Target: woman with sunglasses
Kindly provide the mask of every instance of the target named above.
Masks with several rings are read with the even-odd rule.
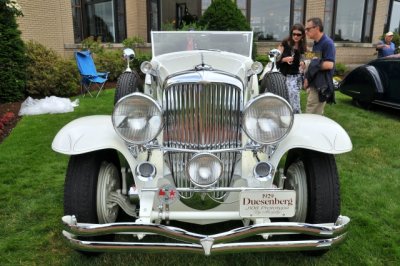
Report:
[[[291,29],[289,36],[283,40],[279,47],[282,53],[280,60],[278,60],[277,65],[280,71],[286,78],[286,84],[288,89],[289,101],[293,109],[294,113],[301,113],[300,100],[300,91],[302,87],[303,79],[303,75],[302,73],[305,67],[304,63],[302,60],[307,49],[306,39],[304,26],[300,24],[294,24]]]

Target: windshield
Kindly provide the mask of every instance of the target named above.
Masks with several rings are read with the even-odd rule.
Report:
[[[170,31],[156,32],[152,31],[152,49],[153,57],[168,53],[192,50],[213,50],[230,52],[239,54],[247,57],[251,57],[252,50],[253,32],[238,32],[226,31],[222,32],[212,31]]]

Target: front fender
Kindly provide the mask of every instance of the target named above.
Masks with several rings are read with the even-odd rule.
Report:
[[[331,119],[320,115],[308,114],[297,114],[295,117],[292,129],[286,138],[280,142],[273,157],[278,161],[289,149],[299,148],[318,151],[323,153],[336,154],[344,153],[352,150],[352,143],[346,131],[337,123]]]
[[[72,121],[63,127],[56,135],[52,143],[52,149],[57,152],[68,155],[75,155],[103,149],[115,149],[122,153],[126,158],[130,154],[124,141],[118,136],[113,127],[111,119],[111,116],[105,115],[98,115],[94,116],[89,116],[80,118]]]

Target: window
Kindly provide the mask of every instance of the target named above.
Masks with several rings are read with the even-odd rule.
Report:
[[[83,38],[83,30],[81,12],[81,1],[79,0],[72,0],[71,3],[72,10],[73,24],[74,37],[75,43],[79,43],[82,42]]]
[[[84,39],[93,36],[96,40],[99,39],[103,42],[120,42],[126,38],[125,6],[125,0],[71,0],[75,43],[80,43]]]
[[[304,23],[304,0],[271,0],[267,3],[263,0],[251,0],[250,16],[251,15],[250,23],[255,35],[256,40],[281,40],[288,36],[292,24],[299,23]]]
[[[371,36],[375,6],[375,0],[355,0],[351,1],[341,0],[326,0],[325,5],[324,30],[326,34],[332,37],[334,41],[349,42],[371,42],[372,40]]]
[[[390,20],[389,29],[388,31],[396,32],[400,32],[400,0],[396,0],[392,2],[392,3],[390,15]]]
[[[201,0],[201,8],[202,14],[204,13],[207,8],[211,5],[212,0]]]
[[[232,0],[237,6],[249,21],[252,29],[255,33],[256,40],[271,40],[280,41],[289,35],[289,31],[291,26],[296,23],[300,23],[304,24],[305,8],[305,0]],[[169,0],[165,0],[158,2],[156,0],[152,0],[153,5],[150,6],[150,16],[153,16],[156,10],[160,10],[159,20],[161,21],[161,24],[167,24],[171,21],[178,21],[175,16],[178,12],[174,9],[170,9],[178,3],[185,3],[191,12],[191,14],[196,14],[199,18],[211,4],[212,0],[183,1]],[[153,30],[161,27],[150,20]]]

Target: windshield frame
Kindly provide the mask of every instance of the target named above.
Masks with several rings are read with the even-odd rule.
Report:
[[[251,58],[253,45],[253,32],[249,31],[151,31],[152,55],[154,57],[170,53],[195,50],[221,51],[234,53]]]

